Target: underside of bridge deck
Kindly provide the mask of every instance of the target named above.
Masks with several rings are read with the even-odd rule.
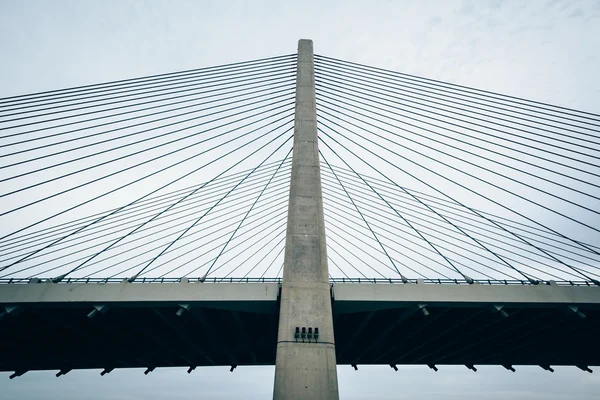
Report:
[[[513,365],[598,365],[600,361],[600,350],[592,344],[600,333],[600,314],[598,309],[581,309],[586,318],[570,315],[557,308],[502,308],[503,313],[480,307],[425,307],[415,306],[410,307],[339,315],[335,322],[338,362],[342,364],[404,364]]]
[[[219,365],[273,365],[275,361],[278,315],[278,284],[221,284],[223,294],[215,297],[212,287],[190,284],[183,290],[172,292],[177,284],[117,284],[97,285],[86,293],[87,300],[77,298],[80,285],[43,284],[3,285],[0,289],[0,305],[4,311],[0,320],[0,342],[4,344],[0,358],[0,370],[20,373],[30,370],[54,370],[66,372],[72,369],[154,368],[175,366],[192,367]],[[509,368],[514,365],[575,365],[583,368],[600,364],[600,349],[594,344],[600,335],[600,288],[590,287],[436,285],[376,285],[364,284],[335,284],[332,292],[337,364],[423,364],[431,366],[449,364],[468,365],[503,365]],[[104,294],[114,296],[115,289],[119,291],[118,301],[107,302]]]
[[[16,317],[6,318],[1,322],[0,339],[4,343],[10,343],[0,358],[0,370],[29,370],[99,368],[116,368],[185,366],[189,367],[219,365],[261,365],[274,363],[277,332],[277,314],[242,312],[232,310],[195,307],[178,315],[179,306],[174,305],[147,307],[123,305],[113,308],[92,318],[88,318],[89,308],[52,306],[43,308],[31,307]]]

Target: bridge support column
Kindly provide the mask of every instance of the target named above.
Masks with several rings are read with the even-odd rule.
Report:
[[[321,400],[339,399],[330,289],[329,284],[317,135],[314,70],[313,45],[312,40],[300,40],[298,44],[298,57],[293,158],[292,163],[286,244],[279,321],[274,392],[274,400]]]

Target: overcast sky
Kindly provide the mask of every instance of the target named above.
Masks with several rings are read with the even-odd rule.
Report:
[[[242,2],[228,1],[6,1],[0,1],[0,97],[202,67],[293,53],[300,38],[314,39],[315,53],[593,112],[600,112],[600,1],[389,1],[385,2],[309,1],[290,3],[283,1]],[[481,367],[476,374],[463,367],[441,367],[437,374],[425,367],[401,367],[397,373],[388,367],[339,367],[340,398],[351,399],[491,399],[595,399],[600,388],[599,375],[585,373],[573,368],[556,368],[554,375],[535,367],[519,368],[515,374],[498,367]],[[74,371],[58,379],[53,372],[34,372],[9,382],[7,373],[0,373],[0,399],[189,399],[204,398],[227,399],[266,399],[271,398],[274,368],[239,368],[232,373],[226,367],[198,369],[189,376],[183,369],[163,369],[144,376],[141,370],[118,370],[101,378],[97,372]]]

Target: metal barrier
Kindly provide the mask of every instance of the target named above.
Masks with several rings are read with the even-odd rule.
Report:
[[[158,278],[140,277],[131,283],[179,283],[183,282],[196,283],[281,283],[283,278],[251,278],[247,277],[241,278],[228,277],[222,278],[217,277],[205,278],[200,277],[190,278],[160,277]],[[463,279],[407,279],[403,280],[399,278],[366,278],[330,278],[330,284],[340,283],[373,284],[443,284],[468,285],[469,283]],[[595,286],[591,281],[548,281],[532,282],[524,280],[494,280],[486,279],[484,280],[476,280],[475,283],[486,285],[546,285],[555,284],[559,286]],[[120,283],[124,282],[128,278],[65,278],[57,284],[97,284]],[[0,284],[18,284],[41,283],[50,281],[53,278],[0,278]]]

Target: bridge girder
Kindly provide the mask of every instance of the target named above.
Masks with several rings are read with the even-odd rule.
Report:
[[[275,364],[279,283],[149,283],[75,284],[43,283],[0,285],[0,306],[2,310],[15,310],[0,320],[0,340],[11,345],[4,349],[0,362],[0,370],[21,373],[28,370],[58,370],[93,369],[179,367],[267,365]],[[600,288],[588,286],[528,285],[472,285],[339,283],[333,285],[331,291],[338,364],[427,365],[539,365],[546,368],[556,365],[591,366],[600,364],[600,351],[591,345],[600,333]],[[106,311],[91,318],[87,315],[99,304],[107,305]],[[182,304],[191,306],[180,316],[176,315]],[[506,316],[497,311],[500,305]]]

